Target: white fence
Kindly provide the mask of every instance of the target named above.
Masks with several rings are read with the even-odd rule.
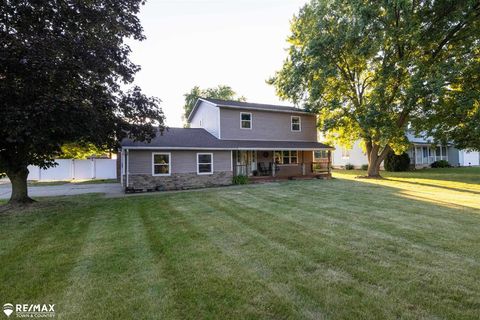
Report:
[[[96,159],[86,160],[64,159],[57,159],[56,161],[58,165],[54,167],[45,170],[35,166],[28,166],[29,172],[28,180],[68,180],[97,179],[117,179],[117,173],[116,166],[117,160],[113,159]]]

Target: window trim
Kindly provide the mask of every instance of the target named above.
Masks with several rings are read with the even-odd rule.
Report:
[[[152,165],[152,176],[171,176],[171,169],[172,161],[171,152],[152,152],[152,157],[151,161]],[[154,158],[155,160],[155,155],[168,155],[169,162],[168,165],[168,173],[164,174],[155,174],[155,165]],[[158,165],[160,165],[159,163]]]
[[[253,126],[253,114],[250,112],[240,112],[240,129],[245,130],[252,130]],[[250,126],[251,127],[247,128],[242,127],[242,121],[248,121],[246,120],[242,120],[242,115],[245,114],[246,114],[250,116],[250,121],[249,119]]]
[[[214,161],[213,153],[196,153],[197,171],[197,175],[212,175],[214,172],[214,165],[213,161]],[[200,172],[199,167],[200,163],[199,162],[199,156],[202,155],[210,155],[211,159],[211,162],[209,163],[211,167],[211,171],[209,172]],[[209,164],[207,163],[201,163],[204,164]]]
[[[291,132],[300,132],[302,131],[301,116],[293,116],[292,114],[291,119]],[[293,118],[298,118],[299,122],[298,121],[299,126],[299,130],[293,130]]]
[[[328,159],[328,154],[328,150],[313,150],[312,153],[312,158],[313,162],[319,162],[323,159]],[[318,152],[316,151],[326,152],[326,156],[327,155],[325,158],[316,158],[315,156],[315,152]]]

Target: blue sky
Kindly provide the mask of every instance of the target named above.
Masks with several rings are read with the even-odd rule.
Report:
[[[162,106],[167,117],[167,125],[172,126],[182,126],[182,115],[183,95],[196,85],[202,87],[211,87],[220,84],[230,85],[238,93],[252,102],[280,103],[273,88],[264,82],[279,69],[286,56],[287,40],[289,33],[289,21],[307,0],[149,0],[140,13],[140,17],[147,39],[142,42],[129,42],[133,51],[131,57],[135,63],[141,65],[142,69],[137,75],[135,83],[141,86],[145,93],[159,97],[163,101]]]

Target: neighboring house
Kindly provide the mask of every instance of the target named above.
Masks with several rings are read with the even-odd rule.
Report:
[[[440,160],[446,160],[453,166],[476,166],[480,165],[480,157],[479,152],[469,152],[465,150],[460,150],[450,145],[439,145],[432,143],[433,139],[429,137],[419,137],[409,132],[408,131],[407,136],[412,146],[406,151],[410,158],[411,166],[415,168],[420,168],[429,167],[434,162]],[[357,141],[351,149],[345,149],[340,146],[336,146],[332,159],[332,166],[338,168],[343,168],[347,164],[352,164],[355,168],[359,168],[363,165],[368,163],[366,154],[360,145],[360,141]]]
[[[255,179],[313,177],[330,177],[330,151],[334,149],[317,141],[316,116],[301,109],[292,107],[210,99],[199,99],[188,118],[190,128],[170,128],[149,143],[126,140],[122,141],[121,157],[122,185],[128,190],[166,190],[194,188],[232,184],[233,177],[237,175],[245,175]]]

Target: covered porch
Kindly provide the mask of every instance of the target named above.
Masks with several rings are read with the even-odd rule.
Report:
[[[233,171],[234,175],[241,175],[250,177],[251,180],[259,180],[288,179],[311,178],[327,178],[331,177],[331,151],[328,149],[310,149],[270,150],[236,150],[232,151]]]
[[[427,144],[420,144],[416,143],[418,144],[413,144],[411,148],[407,152],[410,157],[411,166],[418,168],[428,167],[434,162],[440,160],[444,160],[449,161],[448,152],[448,146],[435,145]]]

